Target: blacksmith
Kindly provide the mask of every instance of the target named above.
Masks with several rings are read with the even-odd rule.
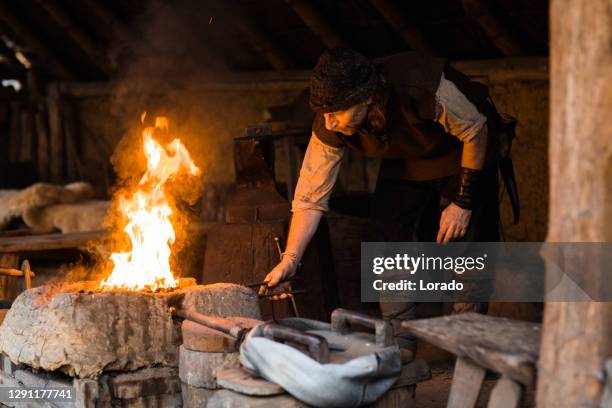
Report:
[[[293,214],[286,248],[281,261],[265,278],[269,287],[273,287],[293,276],[300,260],[319,223],[321,216],[328,208],[328,201],[339,171],[340,163],[347,148],[355,149],[368,157],[382,159],[372,215],[379,241],[499,241],[498,172],[495,160],[497,143],[488,127],[496,113],[489,100],[486,86],[470,81],[465,75],[450,67],[444,59],[413,53],[404,53],[373,62],[351,49],[340,47],[325,52],[318,61],[310,80],[310,104],[316,115],[292,205]],[[400,327],[401,320],[414,318],[415,303],[380,303],[383,317],[391,321],[401,346],[411,347],[410,341]],[[486,303],[454,303],[454,312],[474,311],[486,312]]]

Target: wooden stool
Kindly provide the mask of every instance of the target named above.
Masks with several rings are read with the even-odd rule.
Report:
[[[535,369],[539,354],[541,324],[493,317],[472,313],[467,313],[428,319],[406,321],[401,324],[413,335],[456,355],[457,357],[447,408],[471,408],[475,406],[487,369],[502,375],[491,392],[488,407],[518,407],[523,393],[523,386],[533,385],[535,377]]]

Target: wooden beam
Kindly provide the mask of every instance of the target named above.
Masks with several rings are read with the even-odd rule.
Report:
[[[548,57],[515,57],[513,58],[504,58],[484,60],[477,60],[455,61],[451,62],[451,66],[461,71],[472,79],[487,83],[500,83],[512,81],[547,81],[549,78]]]
[[[286,2],[302,20],[305,24],[321,41],[327,48],[333,48],[337,46],[346,45],[345,41],[341,37],[333,28],[329,22],[316,10],[310,0],[286,0]]]
[[[6,25],[33,53],[38,55],[41,62],[45,64],[61,79],[73,79],[74,75],[70,69],[48,51],[49,47],[41,42],[35,33],[30,30],[28,26],[22,23],[11,11],[7,6],[7,3],[0,2],[0,18]],[[34,68],[40,68],[39,66]]]
[[[463,5],[466,12],[470,17],[474,17],[491,40],[504,56],[516,56],[526,54],[523,48],[519,43],[512,35],[502,22],[497,18],[487,4],[482,0],[463,0]]]
[[[113,69],[110,65],[105,55],[99,51],[99,47],[70,19],[58,5],[55,1],[49,0],[37,0],[39,4],[65,32],[79,47],[89,58],[92,62],[102,70],[107,75],[112,73]]]
[[[53,250],[85,247],[89,241],[101,238],[109,235],[110,231],[106,230],[101,230],[97,231],[92,231],[73,233],[51,234],[13,237],[0,237],[0,254],[12,254],[21,252]]]
[[[252,47],[262,54],[273,68],[279,70],[285,70],[294,67],[294,65],[290,59],[278,48],[274,42],[257,24],[253,22],[246,16],[240,15],[234,15],[237,28],[245,34],[248,41]]]
[[[88,10],[92,12],[95,18],[101,21],[106,29],[104,31],[108,40],[115,40],[119,37],[118,39],[123,42],[135,41],[134,36],[130,35],[129,30],[121,23],[114,16],[108,9],[97,0],[82,0]]]
[[[308,87],[311,72],[307,70],[284,70],[226,74],[198,79],[193,77],[190,81],[190,87],[203,91],[229,91],[252,92],[298,91]],[[501,83],[509,81],[548,81],[548,57],[522,57],[520,58],[503,58],[491,60],[457,61],[451,62],[451,66],[460,70],[473,79],[489,83]],[[89,82],[85,83],[73,82],[59,83],[58,88],[60,93],[77,97],[94,97],[111,95],[119,87],[129,86],[128,82],[116,81],[109,81],[105,82]],[[159,91],[154,90],[146,91],[141,89],[135,92],[154,94]],[[180,82],[175,80],[177,86],[181,86]]]
[[[612,80],[610,39],[612,35],[612,17],[609,0],[570,1],[550,0],[550,44],[551,60],[549,150],[550,186],[548,242],[612,242],[612,190],[609,185],[612,175],[612,137],[610,125],[610,113],[612,109]],[[550,302],[545,304],[536,405],[541,408],[604,407],[604,361],[612,355],[612,302]],[[564,269],[580,275],[585,285],[595,288],[609,287],[609,267],[600,257],[582,253],[571,253],[566,255]]]
[[[437,55],[438,53],[434,46],[429,41],[420,31],[419,29],[409,22],[398,7],[394,3],[389,0],[370,0],[370,2],[380,13],[393,28],[402,38],[407,45],[414,50],[433,55]]]

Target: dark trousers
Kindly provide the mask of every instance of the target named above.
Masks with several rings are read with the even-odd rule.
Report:
[[[425,181],[397,180],[379,180],[377,185],[372,216],[374,228],[374,238],[379,241],[394,242],[435,242],[439,229],[441,211],[448,206],[454,197],[459,187],[459,175],[454,175],[443,178]],[[466,235],[458,241],[466,242],[499,242],[499,187],[497,166],[484,169],[480,186],[475,195],[475,203]],[[402,347],[414,348],[414,342],[400,325],[401,321],[414,319],[416,315],[416,302],[380,302],[381,311],[384,319],[391,322],[398,344]],[[486,312],[486,303],[454,304],[454,312],[470,311]],[[465,287],[471,286],[473,290],[489,290],[485,287],[491,283],[471,280],[463,282]]]

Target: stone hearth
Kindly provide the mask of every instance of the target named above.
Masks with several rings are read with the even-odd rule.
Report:
[[[42,286],[25,291],[15,300],[0,329],[0,350],[16,364],[23,363],[33,368],[50,371],[59,370],[71,376],[81,378],[96,378],[105,371],[126,371],[155,366],[178,367],[178,348],[181,342],[180,323],[173,319],[169,311],[170,306],[188,308],[204,314],[223,317],[236,316],[260,319],[261,315],[256,293],[250,289],[237,285],[224,283],[188,286],[167,292],[133,292],[124,290],[102,291],[97,290],[98,282],[80,282],[61,286],[53,285]]]

